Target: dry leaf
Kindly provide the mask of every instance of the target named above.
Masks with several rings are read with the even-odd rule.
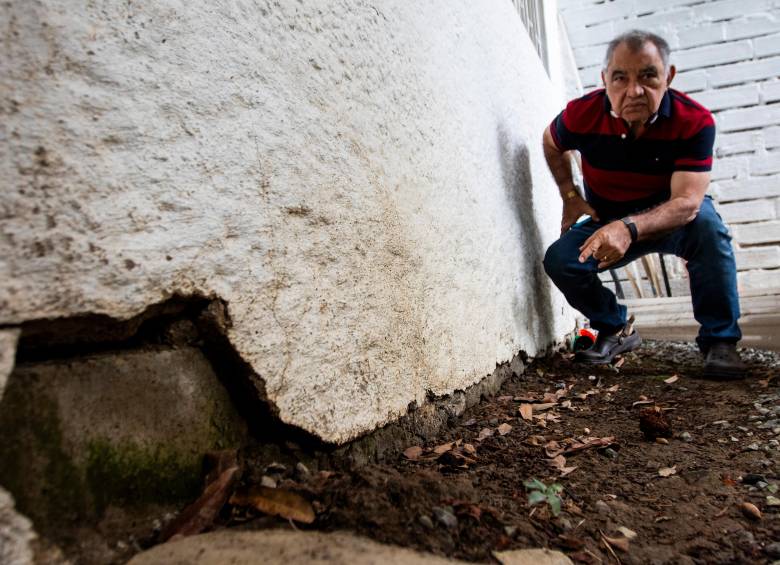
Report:
[[[423,451],[422,447],[418,446],[413,446],[406,449],[403,454],[407,459],[412,460],[416,460],[422,455]]]
[[[656,437],[655,440],[655,442],[659,444],[668,445],[669,443],[669,441],[665,438],[660,437]]]
[[[572,408],[572,403],[570,400],[566,400],[561,403],[561,407],[563,408],[570,409]]]
[[[512,430],[512,426],[506,423],[502,423],[502,424],[498,426],[497,430],[500,435],[503,436],[507,434]]]
[[[493,435],[493,430],[489,428],[483,428],[479,433],[478,437],[478,441],[481,441]]]
[[[549,463],[554,467],[558,469],[562,477],[567,475],[574,471],[578,467],[566,467],[566,459],[563,455],[559,455],[549,460]]]
[[[654,404],[654,400],[650,400],[644,399],[645,400],[640,400],[635,402],[632,404],[632,408],[641,405]]]
[[[677,376],[676,374],[666,379],[664,379],[664,382],[667,384],[672,384],[678,380],[679,380],[678,374]]]
[[[618,391],[620,387],[619,383],[606,389],[607,392],[613,393]]]
[[[762,513],[753,503],[745,502],[740,505],[741,512],[749,518],[756,520],[760,520],[762,517]]]
[[[520,411],[521,417],[525,420],[532,420],[533,408],[531,404],[521,404],[519,408],[519,413]]]
[[[623,536],[629,540],[632,540],[637,537],[637,533],[634,531],[626,527],[622,526],[617,528],[618,531],[623,534]]]
[[[544,403],[536,404],[532,405],[533,412],[539,412],[544,411],[557,405],[557,402],[547,402],[549,403]]]
[[[543,397],[542,402],[549,403],[557,403],[557,402],[559,398],[556,393],[546,392],[548,393],[544,393]]]
[[[500,396],[495,399],[499,402],[505,402],[513,400],[513,396],[509,395],[502,395],[504,396]]]
[[[677,473],[676,464],[675,466],[663,468],[659,469],[658,472],[659,476],[663,477],[667,477],[673,475]]]
[[[434,454],[440,455],[446,452],[451,450],[454,444],[454,442],[447,442],[449,443],[442,444],[437,446],[432,450]]]
[[[476,455],[477,451],[475,447],[470,443],[466,443],[464,444],[463,445],[463,450],[468,453],[472,455]]]
[[[259,486],[254,486],[238,492],[230,498],[230,503],[236,506],[248,506],[267,514],[281,517],[303,523],[310,524],[315,521],[315,513],[310,503],[300,495],[283,489],[275,489]]]
[[[201,496],[184,510],[160,535],[161,541],[197,534],[212,526],[220,511],[229,498],[238,475],[239,466],[232,466],[224,471],[212,482],[205,489]]]
[[[607,447],[615,442],[615,436],[608,436],[610,437],[598,438],[589,438],[580,444],[580,442],[574,443],[563,452],[567,455],[586,449],[597,447]]]
[[[618,369],[622,367],[625,362],[625,357],[620,357],[614,365],[614,368]]]

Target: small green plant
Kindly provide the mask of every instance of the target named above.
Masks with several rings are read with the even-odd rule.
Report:
[[[558,516],[561,511],[561,498],[559,493],[563,491],[563,485],[555,483],[548,486],[537,479],[533,478],[524,482],[524,486],[528,492],[528,503],[532,506],[541,502],[547,502],[552,512],[553,516]]]

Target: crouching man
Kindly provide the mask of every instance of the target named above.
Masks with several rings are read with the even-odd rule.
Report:
[[[645,254],[658,252],[677,255],[687,261],[694,316],[700,325],[697,343],[704,356],[704,376],[715,379],[740,378],[746,370],[735,348],[741,338],[735,262],[728,232],[707,194],[715,130],[711,112],[683,94],[668,87],[675,76],[675,67],[669,64],[670,48],[665,40],[654,34],[635,30],[619,36],[608,44],[602,78],[605,87],[570,102],[543,133],[544,154],[564,201],[560,238],[547,250],[544,262],[545,270],[572,306],[586,316],[600,335],[593,347],[576,355],[579,361],[596,364],[609,363],[618,354],[637,348],[641,342],[639,335],[628,328],[626,307],[618,303],[613,292],[603,286],[597,274],[605,269],[621,267]],[[585,198],[574,187],[568,151],[577,149],[581,154]],[[590,220],[574,224],[582,215],[590,215]]]

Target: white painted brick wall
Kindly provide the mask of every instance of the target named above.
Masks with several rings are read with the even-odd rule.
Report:
[[[767,103],[776,101],[780,101],[780,82],[769,82],[765,83],[761,83],[760,87],[761,89],[761,97],[763,102]]]
[[[743,249],[739,249],[735,251],[737,267],[738,271],[744,271],[754,269],[771,269],[780,267],[780,247],[774,246],[770,247],[762,247]]]
[[[763,130],[763,136],[766,149],[771,149],[780,147],[780,127],[774,126]],[[780,183],[780,179],[778,179],[778,183]]]
[[[756,56],[761,57],[772,55],[780,54],[780,33],[773,35],[754,39],[755,51]]]
[[[738,273],[738,289],[740,292],[761,290],[776,289],[780,281],[780,270],[752,270]]]
[[[758,105],[760,100],[759,95],[759,86],[755,84],[750,84],[696,93],[693,98],[700,103],[712,111]],[[673,82],[674,86],[677,86],[676,82]]]
[[[715,153],[717,157],[722,157],[739,153],[751,153],[760,148],[762,144],[763,137],[761,131],[752,130],[747,131],[727,134],[723,133],[717,133],[715,144]]]
[[[765,270],[780,267],[780,129],[780,0],[559,0],[583,83],[589,89],[602,86],[599,75],[607,42],[618,33],[636,28],[653,31],[664,36],[673,48],[672,61],[679,70],[672,86],[687,93],[714,113],[718,128],[710,192],[717,199],[724,218],[729,223],[739,245],[768,245],[760,251],[742,249],[738,258],[740,269],[755,269],[740,272],[740,285],[759,289],[771,279],[775,287],[780,285],[780,269]]]
[[[729,110],[724,111],[717,114],[717,125],[720,131],[724,132],[758,128],[770,125],[780,124],[780,104],[770,104],[772,105],[755,106],[748,108]]]
[[[749,245],[770,243],[780,241],[780,220],[735,225],[732,229],[733,238],[741,244]]]
[[[718,208],[723,220],[729,223],[740,223],[770,220],[776,219],[775,201],[769,199],[743,202],[726,203],[720,204]]]
[[[780,176],[764,176],[760,177],[738,180],[726,180],[712,183],[710,189],[720,203],[739,201],[780,197]]]
[[[746,60],[752,58],[753,54],[753,46],[751,41],[744,40],[740,41],[706,46],[685,50],[678,51],[674,53],[672,59],[680,71],[690,70],[700,68],[709,67]]]

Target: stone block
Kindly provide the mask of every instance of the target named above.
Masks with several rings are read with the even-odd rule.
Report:
[[[715,66],[750,59],[753,54],[753,47],[750,41],[743,40],[699,47],[685,50],[681,50],[674,53],[674,60],[679,70],[683,71]]]
[[[776,270],[754,270],[741,272],[737,275],[738,287],[739,292],[767,290],[777,288],[780,275],[780,271]]]
[[[745,157],[739,156],[737,157],[715,158],[713,162],[713,167],[711,173],[711,180],[714,181],[730,179],[738,177],[746,176],[748,168],[748,162]]]
[[[17,512],[14,507],[14,500],[10,494],[0,487],[0,563],[11,565],[31,565],[35,564],[32,543],[37,536],[29,519]]]
[[[607,45],[605,42],[597,45],[582,47],[574,49],[574,54],[577,65],[580,69],[588,67],[599,66],[603,66]]]
[[[765,147],[768,149],[772,149],[780,147],[780,126],[774,126],[763,130],[763,135]],[[780,183],[780,178],[776,182]]]
[[[780,33],[776,33],[776,34],[764,37],[761,37],[754,40],[755,54],[758,57],[763,57],[780,54]],[[775,24],[775,29],[780,28],[780,24]]]
[[[718,157],[742,153],[753,152],[761,146],[762,135],[760,131],[752,130],[748,131],[733,133],[726,133],[717,135],[715,145],[715,153]]]
[[[725,23],[725,37],[730,40],[754,37],[780,31],[780,20],[768,14],[752,14],[746,13],[746,17],[731,21]],[[761,56],[760,52],[764,50],[759,48],[759,42],[763,42],[764,38],[759,38],[754,44],[756,55]]]
[[[678,31],[679,43],[680,48],[685,49],[713,43],[719,43],[725,39],[725,34],[724,25],[721,21],[713,24],[701,25]],[[676,61],[676,52],[672,56],[673,61]]]
[[[770,102],[780,101],[780,82],[768,82],[760,84],[761,90],[761,96],[763,101],[767,103]]]
[[[736,63],[713,68],[707,71],[711,86],[718,87],[743,83],[750,81],[772,79],[780,75],[780,56],[760,60]]]
[[[774,201],[767,199],[742,202],[726,203],[719,205],[718,210],[726,223],[732,224],[770,220],[774,220],[777,216]]]
[[[769,269],[780,268],[780,247],[758,247],[760,248],[739,249],[735,251],[737,267],[740,271],[759,269]]]
[[[703,105],[712,111],[755,105],[759,103],[759,85],[750,84],[733,87],[706,91],[697,93],[694,98]]]
[[[712,185],[719,202],[729,202],[745,200],[768,198],[772,198],[780,196],[780,176],[766,176],[744,179],[719,181]]]
[[[780,123],[780,104],[766,105],[740,109],[728,110],[718,113],[717,118],[717,124],[720,131],[726,132],[759,128]]]
[[[767,175],[780,173],[780,151],[771,151],[767,153],[759,156],[751,157],[749,163],[751,175]]]
[[[764,244],[776,242],[780,242],[780,220],[769,221],[735,225],[732,229],[734,238],[740,245],[749,245]]]
[[[567,23],[574,24],[578,26],[587,26],[612,20],[621,19],[630,15],[634,12],[634,2],[626,0],[616,0],[616,1],[577,8],[570,8],[564,12],[564,17]]]
[[[201,489],[202,458],[206,451],[240,446],[245,436],[245,426],[201,351],[185,347],[176,349],[121,351],[78,358],[19,363],[11,375],[0,408],[0,483],[14,494],[18,509],[30,517],[43,533],[61,520],[90,520],[98,517],[111,505],[132,506],[188,500]]]
[[[771,7],[771,0],[720,0],[706,2],[699,5],[694,8],[694,17],[692,21],[698,22],[723,20],[735,18],[749,14],[759,13]]]
[[[673,83],[674,88],[687,93],[695,92],[703,90],[708,86],[707,80],[708,76],[706,71],[702,70],[693,70],[695,71],[682,72],[677,75]]]
[[[0,330],[0,401],[2,401],[3,394],[7,381],[8,377],[13,369],[15,360],[16,350],[16,346],[20,332],[18,329],[10,329],[8,330]]]

